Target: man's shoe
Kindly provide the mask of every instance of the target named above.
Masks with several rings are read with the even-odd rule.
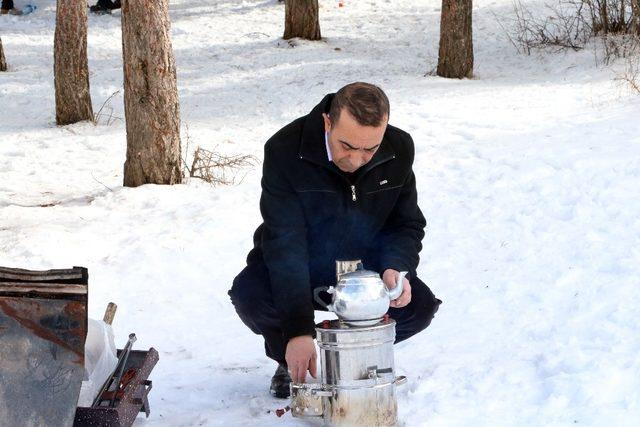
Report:
[[[98,2],[94,5],[89,8],[92,13],[101,14],[110,14],[112,10],[121,8],[121,1],[119,0],[111,1],[113,0],[98,0]]]
[[[286,364],[279,364],[279,365],[274,374],[271,381],[270,391],[272,395],[278,398],[288,398],[290,395],[290,388],[291,378],[288,371]]]
[[[12,9],[0,9],[0,14],[22,15],[22,11],[18,9],[14,8],[10,8]]]
[[[109,14],[111,13],[111,10],[99,4],[97,4],[89,7],[91,13],[98,14],[98,15]]]

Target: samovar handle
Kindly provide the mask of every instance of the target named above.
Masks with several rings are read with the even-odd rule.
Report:
[[[408,381],[406,376],[402,375],[395,378],[394,383],[397,386],[402,385],[407,383],[407,381]]]

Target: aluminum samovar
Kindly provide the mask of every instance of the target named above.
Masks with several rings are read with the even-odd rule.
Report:
[[[388,290],[377,273],[364,270],[360,261],[337,261],[337,283],[336,287],[320,288],[332,294],[332,304],[326,304],[318,298],[319,289],[315,293],[316,300],[338,315],[338,320],[326,320],[316,325],[317,341],[320,351],[321,383],[291,384],[292,408],[293,417],[322,418],[327,425],[339,427],[366,426],[397,426],[397,405],[395,393],[396,386],[406,383],[406,377],[395,375],[393,344],[395,340],[395,321],[386,315],[390,300],[398,297],[402,291],[402,281],[406,273],[401,273],[395,288]]]

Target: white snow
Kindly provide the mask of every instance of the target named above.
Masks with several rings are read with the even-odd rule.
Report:
[[[189,160],[196,145],[229,153],[262,155],[262,144],[275,130],[308,111],[327,93],[355,80],[375,82],[386,90],[392,103],[391,122],[411,133],[417,145],[416,168],[420,204],[429,222],[419,272],[444,303],[429,329],[395,348],[397,372],[410,378],[398,391],[400,418],[404,426],[632,426],[640,420],[640,100],[615,78],[622,65],[596,66],[593,51],[517,55],[493,15],[511,16],[511,0],[478,0],[474,10],[476,79],[459,81],[425,75],[437,65],[440,2],[436,0],[348,0],[342,9],[335,0],[320,0],[323,42],[297,41],[294,48],[281,39],[285,7],[274,0],[171,0],[173,46],[177,63],[184,149],[188,124]],[[252,243],[252,233],[261,220],[258,208],[260,165],[250,170],[239,186],[214,187],[196,180],[170,187],[149,185],[134,189],[122,187],[125,144],[119,11],[112,16],[89,16],[88,51],[94,112],[118,89],[96,127],[86,123],[56,128],[52,69],[55,0],[35,0],[39,10],[26,17],[0,16],[0,31],[10,71],[0,74],[0,265],[36,269],[86,266],[90,273],[90,317],[100,318],[109,300],[120,305],[114,324],[117,344],[122,348],[130,331],[138,335],[137,349],[157,348],[161,359],[152,374],[151,417],[137,423],[150,426],[207,425],[236,426],[306,425],[288,415],[278,420],[272,411],[287,403],[268,396],[268,382],[276,366],[263,355],[262,342],[239,321],[226,294]]]

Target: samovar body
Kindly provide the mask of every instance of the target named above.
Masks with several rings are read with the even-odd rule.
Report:
[[[396,386],[406,382],[406,378],[395,376],[393,345],[395,338],[395,321],[386,317],[374,325],[365,326],[351,325],[340,320],[325,321],[316,325],[317,341],[320,349],[321,373],[321,383],[299,384],[292,385],[292,414],[297,417],[322,417],[327,425],[338,427],[367,426],[397,426],[397,405],[395,393]]]

